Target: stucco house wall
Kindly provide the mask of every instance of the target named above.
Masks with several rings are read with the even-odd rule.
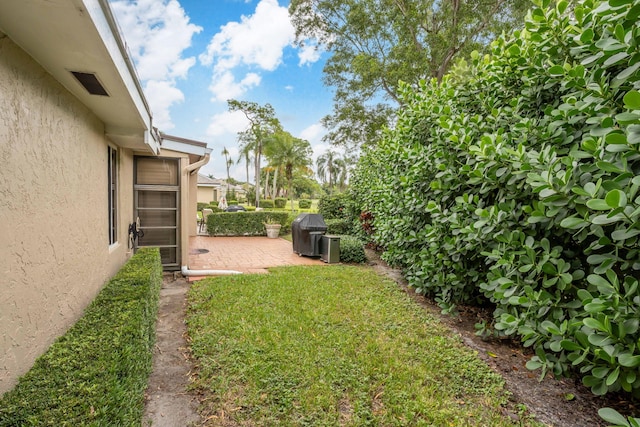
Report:
[[[133,154],[130,150],[119,148],[118,236],[116,245],[109,245],[108,227],[107,166],[108,141],[102,122],[4,34],[0,33],[0,183],[0,272],[0,394],[11,388],[19,376],[25,373],[41,353],[76,321],[107,280],[116,272],[132,253],[127,247],[127,224],[132,216],[132,164]]]
[[[203,203],[211,203],[212,201],[216,201],[216,190],[212,187],[197,186],[197,201]]]

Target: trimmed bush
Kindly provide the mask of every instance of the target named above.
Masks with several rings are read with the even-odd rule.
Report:
[[[267,199],[261,199],[259,203],[261,208],[268,208],[266,209],[274,208],[275,206],[275,204],[273,200]]]
[[[197,211],[202,211],[202,209],[207,208],[209,204],[202,202],[197,202]]]
[[[227,205],[237,205],[239,204],[238,200],[234,199],[230,199],[232,200],[227,200]]]
[[[207,221],[207,230],[210,235],[227,236],[246,235],[250,236],[261,235],[266,235],[266,231],[264,225],[268,218],[272,219],[283,226],[282,232],[290,227],[289,216],[287,212],[261,211],[256,211],[250,212],[231,212],[215,213],[208,216]]]
[[[359,239],[355,237],[348,235],[341,235],[340,238],[340,261],[346,263],[362,263],[366,262],[366,257],[364,249],[364,243]]]
[[[223,210],[219,208],[217,201],[216,203],[208,205],[207,208],[211,209],[214,212],[212,213],[223,212]]]
[[[345,235],[351,233],[352,226],[352,222],[348,220],[344,219],[326,219],[325,222],[327,226],[327,234],[340,235]]]
[[[4,395],[0,401],[0,426],[24,426],[35,425],[76,426],[80,425],[123,426],[141,425],[144,407],[144,395],[151,370],[159,292],[162,281],[162,267],[158,249],[143,248],[139,250],[107,284],[85,311],[84,315],[37,360],[31,370],[20,379],[16,387]]]
[[[310,209],[312,205],[312,201],[308,199],[301,199],[298,201],[298,205],[300,209]]]
[[[285,208],[287,201],[287,199],[283,198],[276,198],[274,202],[275,202],[275,207],[280,209]]]

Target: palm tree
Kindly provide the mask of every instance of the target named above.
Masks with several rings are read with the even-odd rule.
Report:
[[[338,152],[328,149],[325,153],[319,156],[316,161],[317,173],[323,183],[328,183],[330,191],[333,188],[336,180],[341,177],[346,180],[346,163],[340,156]]]
[[[227,173],[227,192],[230,184],[230,167],[234,164],[233,160],[229,157],[229,152],[226,147],[223,147],[223,149],[221,153],[225,158],[226,169]]]
[[[249,166],[251,162],[251,158],[252,152],[251,143],[244,143],[241,138],[240,143],[240,155],[235,163],[240,163],[240,161],[245,161],[246,177],[246,185],[248,188],[249,182]]]
[[[282,165],[288,185],[288,193],[291,205],[293,211],[293,191],[292,184],[294,171],[299,170],[306,170],[311,163],[312,149],[308,141],[293,137],[290,133],[283,131],[279,131],[274,135],[273,142],[273,159],[274,163]]]

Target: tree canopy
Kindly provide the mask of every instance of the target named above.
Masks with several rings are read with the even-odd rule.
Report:
[[[394,112],[401,102],[398,95],[399,81],[414,85],[421,80],[432,78],[441,79],[456,58],[468,56],[472,50],[480,50],[499,34],[521,22],[529,2],[521,0],[346,0],[338,2],[331,0],[292,0],[289,8],[298,39],[316,38],[331,54],[324,68],[324,83],[335,89],[333,113],[323,118],[323,124],[330,130],[325,139],[333,143],[356,147],[377,139],[381,128],[393,122]]]
[[[255,175],[255,206],[259,207],[260,190],[260,179],[261,159],[263,148],[263,144],[268,140],[269,136],[281,130],[281,125],[275,114],[273,107],[269,104],[262,106],[255,102],[249,101],[241,101],[231,99],[228,102],[229,111],[240,111],[245,115],[249,122],[248,128],[238,134],[242,152],[248,148],[254,153]]]

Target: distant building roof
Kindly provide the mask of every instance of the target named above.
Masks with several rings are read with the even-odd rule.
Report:
[[[206,186],[217,187],[223,185],[224,181],[220,179],[212,178],[206,176],[201,174],[198,174],[198,176],[197,185],[202,186]]]

